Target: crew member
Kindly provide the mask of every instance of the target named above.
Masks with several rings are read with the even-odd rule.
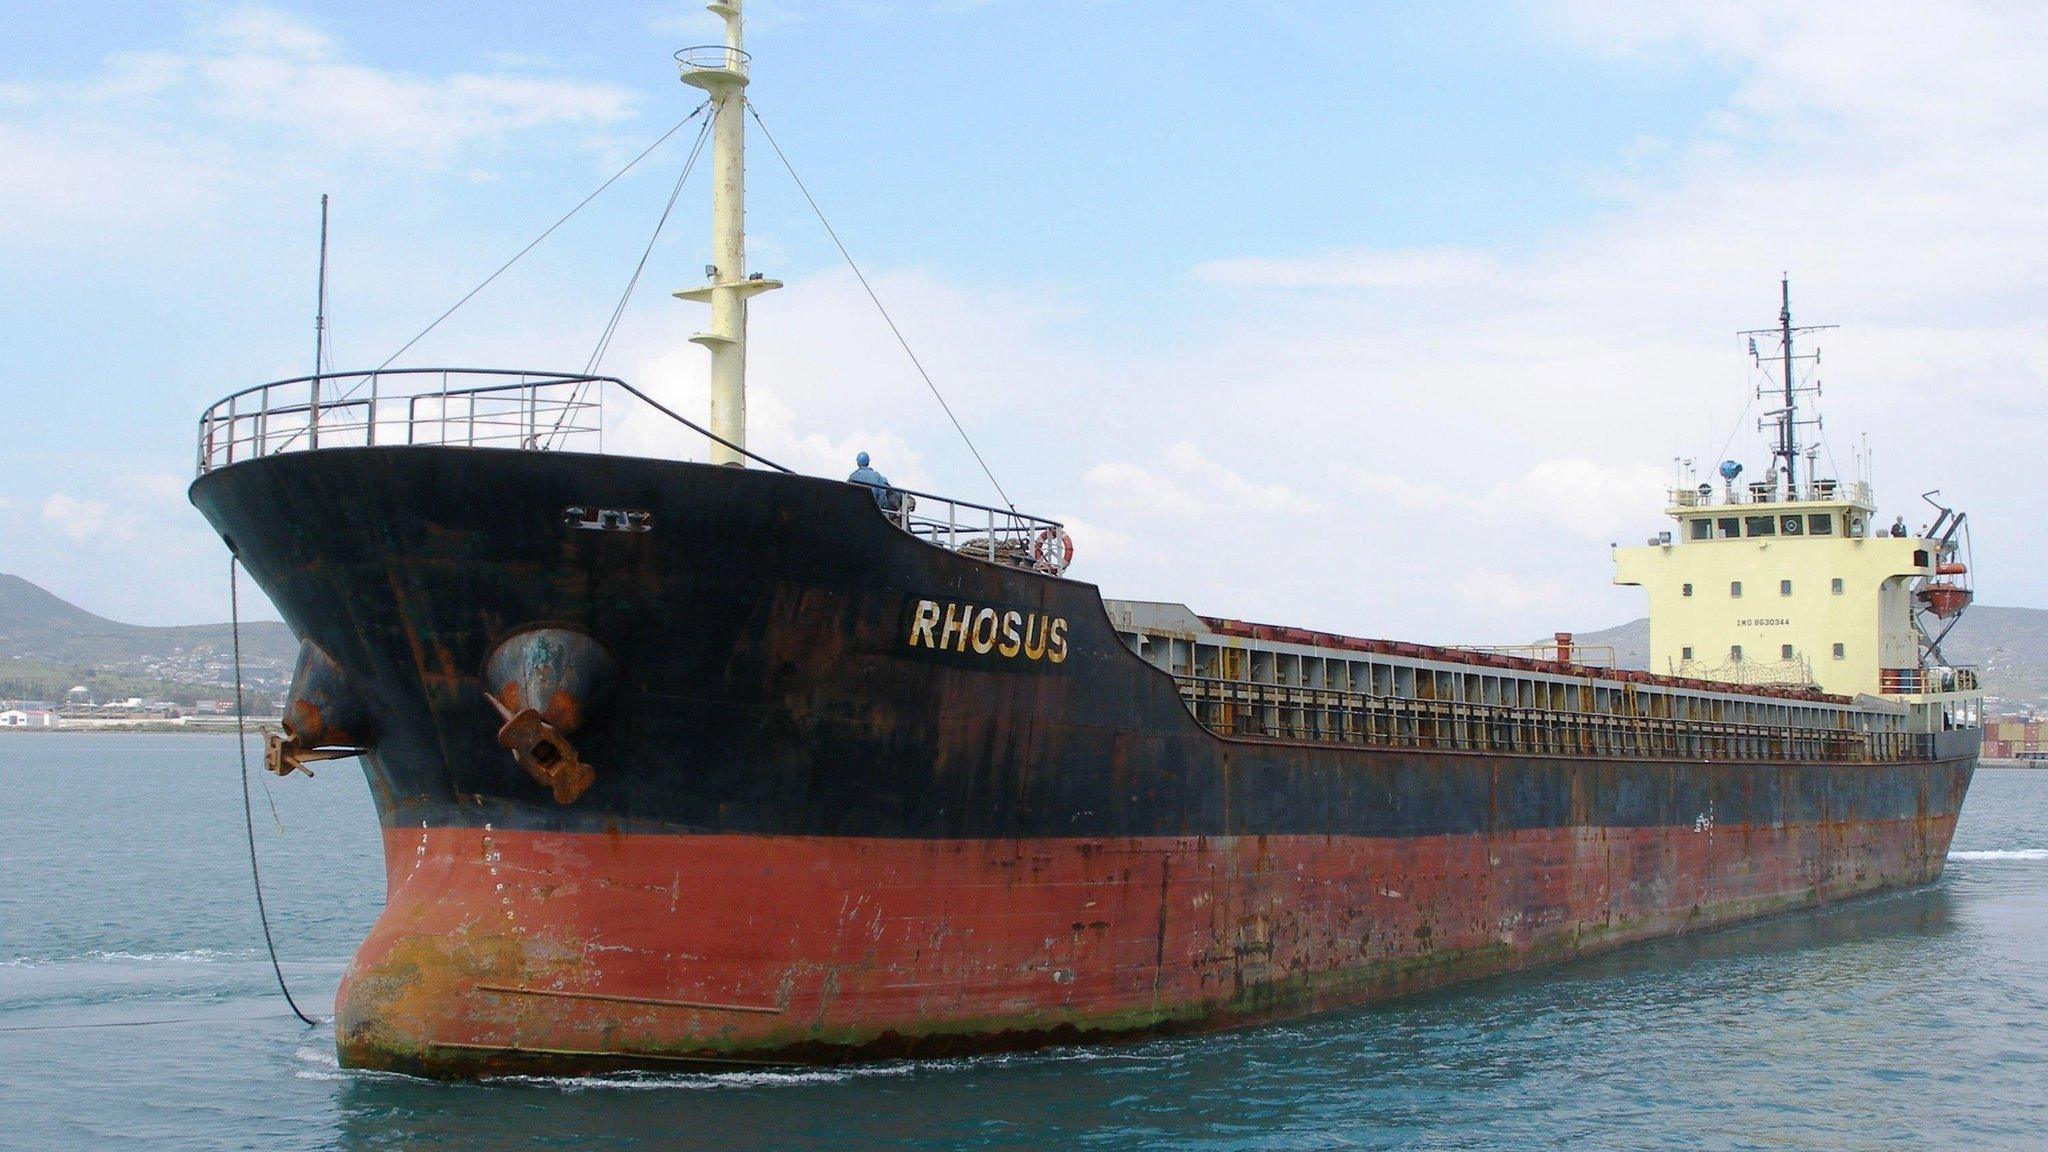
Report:
[[[885,476],[870,466],[870,455],[863,450],[856,457],[857,468],[848,478],[849,482],[867,485],[871,488],[878,505],[886,512],[895,513],[901,510],[903,498],[902,494],[893,489]]]
[[[1903,515],[1896,518],[1890,530],[1891,537],[1896,538],[1906,538],[1909,534],[1903,520]]]

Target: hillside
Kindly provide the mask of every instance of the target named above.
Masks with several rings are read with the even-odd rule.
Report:
[[[1942,645],[1951,662],[1976,667],[1995,711],[2026,709],[2048,712],[2048,609],[1978,605],[1969,609]],[[1649,631],[1647,617],[1608,629],[1577,634],[1577,643],[1588,646],[1612,646],[1618,665],[1633,668],[1648,668]]]
[[[224,624],[154,627],[120,623],[91,613],[18,576],[0,573],[0,697],[55,699],[71,684],[89,683],[99,695],[148,695],[177,700],[207,695],[232,681],[230,625]],[[1977,605],[1968,611],[1943,646],[1952,661],[1978,668],[1995,711],[2048,710],[2048,610]],[[298,646],[288,627],[274,620],[243,623],[242,634],[245,679],[253,689],[283,687]],[[1579,633],[1576,642],[1585,647],[1610,646],[1621,667],[1648,667],[1648,622],[1646,617],[1604,630]]]
[[[232,637],[229,623],[162,627],[125,624],[93,614],[20,577],[0,573],[0,696],[54,697],[71,684],[91,681],[111,694],[119,684],[130,694],[191,695],[193,689],[232,682]],[[255,621],[241,626],[245,674],[252,684],[273,684],[286,679],[298,645],[287,626],[277,621]],[[159,694],[147,691],[155,683],[165,686]]]

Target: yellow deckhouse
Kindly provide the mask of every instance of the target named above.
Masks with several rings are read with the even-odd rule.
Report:
[[[1967,541],[1966,517],[1933,503],[1934,519],[1911,531],[1900,517],[1883,524],[1868,481],[1842,482],[1813,474],[1814,452],[1801,456],[1796,439],[1798,386],[1793,367],[1791,347],[1798,330],[1790,324],[1788,289],[1779,327],[1765,332],[1781,339],[1781,352],[1758,360],[1783,368],[1783,408],[1766,415],[1778,432],[1773,463],[1762,480],[1738,484],[1742,466],[1732,461],[1719,465],[1721,484],[1683,482],[1671,490],[1666,511],[1677,524],[1642,547],[1615,549],[1616,584],[1643,586],[1650,600],[1650,671],[1737,684],[1809,685],[1843,696],[1882,697],[1913,714],[1912,729],[1926,731],[1977,726],[1980,698],[1974,673],[1946,665],[1939,642],[1971,598],[1962,557]]]

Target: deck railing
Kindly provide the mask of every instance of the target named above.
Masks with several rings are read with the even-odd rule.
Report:
[[[209,407],[198,421],[197,472],[202,475],[232,464],[283,453],[347,447],[426,445],[529,450],[603,452],[604,407],[608,396],[633,401],[766,467],[789,474],[790,469],[722,439],[616,377],[529,371],[431,368],[304,376],[236,391]],[[1057,574],[1064,569],[1071,547],[1059,521],[954,498],[896,488],[880,488],[878,502],[887,517],[915,538],[969,556],[1007,566]]]
[[[1880,692],[1887,694],[1919,695],[1978,691],[1980,686],[1976,671],[1966,667],[1937,667],[1933,668],[1880,668]]]
[[[1783,485],[1774,485],[1767,482],[1737,483],[1731,488],[1705,485],[1668,488],[1668,506],[1679,508],[1709,508],[1799,502],[1843,502],[1866,507],[1874,506],[1874,495],[1870,484],[1859,481],[1844,482],[1822,478],[1807,481],[1788,492]]]
[[[1928,738],[1917,733],[1747,724],[1396,697],[1176,675],[1182,698],[1198,721],[1218,735],[1304,742],[1501,753],[1724,761],[1898,762],[1927,758],[1932,752]]]
[[[1059,522],[1007,509],[911,490],[891,487],[877,489],[878,497],[891,521],[922,541],[957,552],[1007,566],[1057,573],[1065,568],[1063,527]]]
[[[404,369],[352,374],[327,374],[276,381],[235,392],[207,409],[199,421],[198,471],[202,474],[235,462],[292,451],[400,444],[419,444],[601,451],[603,388],[621,383],[612,378],[554,373],[464,369]]]

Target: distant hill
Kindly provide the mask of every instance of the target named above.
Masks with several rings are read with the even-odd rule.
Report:
[[[1975,667],[1996,710],[2024,708],[2048,712],[2048,609],[1979,605],[1969,608],[1943,643],[1943,651],[1953,663]],[[1585,646],[1611,646],[1620,667],[1648,668],[1649,630],[1647,617],[1607,629],[1577,634],[1574,641]]]
[[[233,643],[230,626],[220,622],[157,627],[112,621],[66,601],[25,579],[0,572],[0,660],[29,660],[43,664],[69,664],[139,673],[153,669],[166,678],[178,678],[210,660],[232,657]],[[249,666],[285,666],[288,671],[300,644],[280,621],[243,621],[242,626],[242,660]]]

